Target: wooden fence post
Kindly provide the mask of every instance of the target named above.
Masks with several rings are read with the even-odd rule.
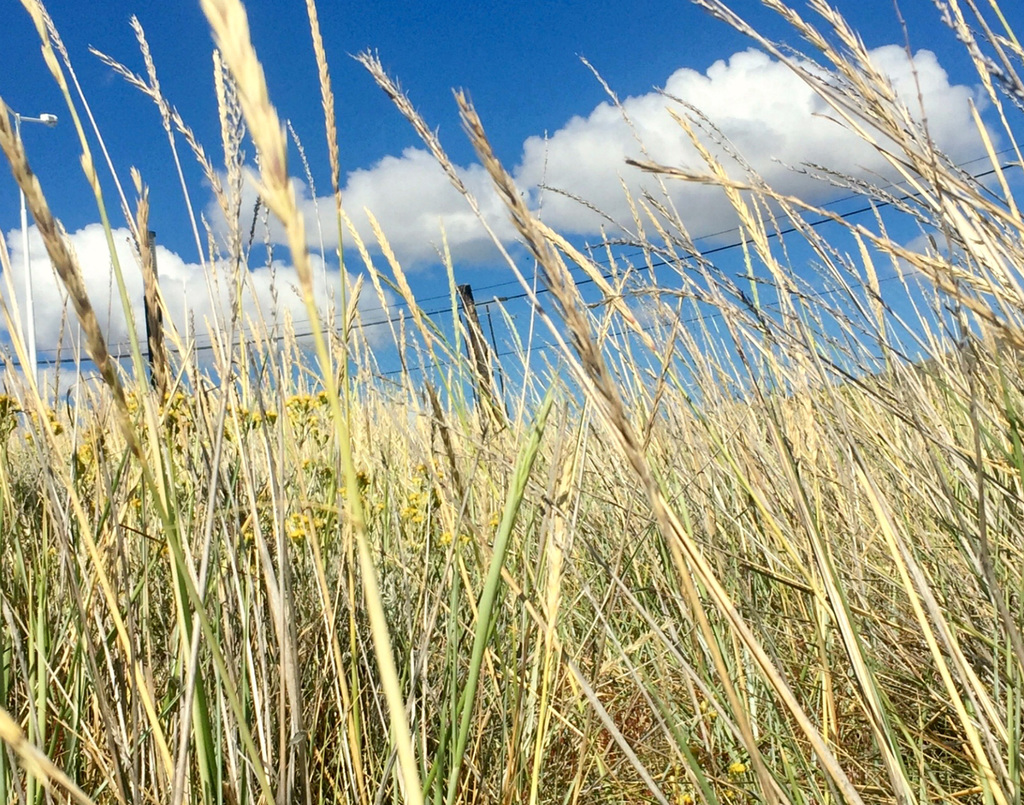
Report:
[[[485,406],[489,414],[499,427],[506,424],[505,409],[496,393],[493,373],[489,350],[479,320],[471,287],[468,283],[457,286],[460,298],[462,312],[465,317],[468,336],[467,341],[467,353],[474,370],[474,378],[478,402]]]
[[[169,371],[162,330],[162,312],[158,297],[158,273],[156,257],[156,233],[150,229],[141,250],[144,285],[144,305],[148,352],[151,373],[150,380],[157,392],[160,400],[164,399],[167,393],[169,378]]]

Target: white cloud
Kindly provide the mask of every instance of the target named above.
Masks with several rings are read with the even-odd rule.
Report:
[[[344,206],[364,240],[371,241],[369,222],[364,210],[369,209],[377,219],[397,255],[412,262],[436,261],[435,243],[440,247],[442,224],[450,247],[459,259],[470,260],[492,254],[494,249],[489,237],[463,197],[452,185],[434,158],[425,150],[409,148],[399,157],[386,157],[371,168],[350,173],[343,194]],[[459,170],[461,180],[480,202],[484,216],[505,240],[512,237],[512,227],[491,188],[491,182],[482,166],[475,164]]]
[[[386,156],[371,167],[350,172],[342,191],[344,208],[364,243],[373,251],[379,251],[366,209],[376,218],[389,244],[404,268],[437,263],[444,235],[455,260],[475,262],[495,255],[495,248],[484,227],[433,157],[424,149],[408,148],[399,156]],[[326,254],[334,252],[338,244],[334,199],[330,196],[313,197],[306,182],[293,178],[292,182],[298,203],[305,220],[309,248],[318,253],[322,244]],[[458,170],[461,180],[480,202],[483,215],[502,240],[507,241],[513,237],[512,226],[490,185],[490,180],[482,166],[474,164]],[[243,231],[248,231],[256,195],[256,172],[247,171],[241,210]],[[221,236],[225,233],[222,213],[212,200],[207,209],[207,216]],[[271,242],[282,244],[286,242],[282,226],[276,220],[269,223]],[[342,235],[348,247],[352,245],[350,233],[346,230]],[[257,238],[262,238],[267,231],[261,224],[257,229]]]
[[[682,68],[668,77],[664,90],[624,99],[622,106],[631,123],[627,124],[621,111],[606,101],[584,116],[574,117],[547,138],[532,136],[525,143],[514,177],[535,207],[541,203],[544,220],[567,234],[597,236],[606,220],[587,205],[630,227],[632,222],[623,184],[637,197],[646,189],[661,198],[657,179],[624,164],[627,157],[646,158],[657,162],[704,171],[703,163],[669,110],[686,111],[667,96],[677,97],[703,112],[731,142],[742,156],[777,190],[820,202],[837,192],[823,182],[791,170],[792,165],[820,164],[843,173],[872,181],[887,166],[875,150],[838,125],[826,103],[790,68],[751,48],[714,63],[704,73]],[[434,263],[442,224],[455,259],[465,264],[494,255],[481,226],[426,150],[409,148],[399,156],[387,156],[372,166],[348,174],[343,192],[344,205],[364,240],[373,248],[373,239],[363,208],[371,209],[405,268]],[[919,91],[932,137],[954,160],[978,156],[983,151],[968,108],[974,93],[969,87],[952,84],[933,53],[922,49],[910,60],[902,47],[888,46],[871,51],[872,62],[887,75],[916,117],[920,117]],[[735,218],[723,194],[713,188],[674,181],[666,183],[671,198],[692,236],[707,235],[732,226]],[[503,241],[510,242],[515,235],[482,167],[475,164],[459,169],[463,180],[480,201],[486,217]],[[296,193],[307,217],[310,248],[319,249],[316,220],[319,214],[326,249],[337,247],[332,198],[313,199],[306,184],[296,181]],[[560,194],[545,192],[541,200],[541,185],[562,190],[585,201],[586,205]],[[250,181],[244,210],[249,210],[254,196]],[[271,239],[283,243],[282,233],[272,225]]]
[[[183,335],[190,321],[194,325],[198,343],[208,343],[209,329],[225,329],[230,320],[233,283],[228,266],[218,264],[208,271],[158,244],[157,261],[161,288],[170,319]],[[119,347],[127,354],[128,333],[103,226],[93,223],[67,236],[78,259],[89,297],[113,353]],[[31,258],[37,351],[41,360],[51,357],[61,337],[66,349],[77,336],[77,319],[69,302],[65,307],[65,290],[53,270],[37,227],[29,226],[29,254]],[[282,324],[289,315],[298,333],[308,331],[308,317],[298,293],[297,276],[294,267],[276,262],[272,270],[268,266],[251,269],[243,296],[243,312],[247,323],[256,320],[259,311],[270,325],[276,312]],[[145,339],[143,281],[127,228],[118,228],[112,233],[140,338]],[[323,316],[332,297],[341,296],[338,269],[326,269],[318,256],[312,256],[316,294]],[[24,270],[21,230],[15,230],[6,235],[10,252],[11,280],[19,304],[24,310]],[[365,322],[382,318],[374,293],[364,289],[359,306]],[[6,281],[0,284],[0,291],[6,303],[10,301]],[[384,337],[386,328],[371,328],[370,337]],[[62,330],[65,309],[69,324]]]
[[[885,166],[876,152],[828,119],[828,106],[790,69],[755,50],[745,50],[712,65],[704,73],[682,68],[668,78],[664,91],[701,110],[729,138],[746,160],[779,190],[819,200],[836,191],[785,166],[816,162],[865,179]],[[563,189],[628,225],[631,217],[621,184],[638,196],[644,187],[658,194],[657,180],[625,165],[626,157],[644,157],[637,138],[645,144],[648,158],[668,165],[702,167],[686,136],[667,110],[675,104],[664,94],[652,92],[622,101],[632,129],[615,106],[602,102],[585,117],[574,117],[548,138],[527,138],[514,176],[532,204],[540,204],[540,184]],[[422,149],[411,148],[347,175],[343,195],[345,207],[366,243],[374,245],[364,207],[372,210],[405,268],[435,263],[443,226],[456,261],[475,262],[493,254],[487,234],[432,157]],[[972,89],[952,84],[933,53],[919,50],[911,62],[900,47],[889,46],[872,51],[872,58],[914,110],[920,93],[933,139],[956,160],[976,156],[982,150],[969,111]],[[200,333],[228,318],[231,281],[222,268],[214,276],[163,247],[158,247],[158,265],[171,319],[181,329],[191,315]],[[124,343],[128,335],[111,275],[108,249],[102,228],[96,223],[68,236],[79,257],[91,298],[111,343]],[[51,270],[36,229],[30,228],[39,351],[53,349],[61,334],[62,289]],[[672,201],[695,237],[732,226],[732,213],[722,194],[713,188],[673,182],[668,185]],[[305,319],[292,266],[251,269],[245,312],[252,314],[258,301],[265,315],[288,312],[299,322]],[[311,250],[319,254],[320,232],[327,256],[337,247],[333,198],[314,198],[306,184],[295,179],[296,195],[306,216]],[[596,236],[604,220],[585,206],[558,194],[544,193],[542,214],[549,223],[569,234]],[[502,240],[509,243],[515,234],[480,164],[460,167],[460,176],[481,203],[484,214]],[[142,322],[142,280],[124,228],[114,234],[136,320]],[[9,234],[13,281],[19,295],[22,289],[20,232]],[[251,213],[256,194],[249,180],[242,203],[243,218]],[[377,305],[372,293],[364,293],[363,311],[370,320]],[[283,243],[283,233],[272,223],[270,240]],[[327,270],[328,285],[338,286],[338,272]],[[210,204],[206,216],[215,223],[221,216]],[[317,278],[323,277],[323,261],[314,257]]]
[[[694,106],[720,129],[742,155],[775,189],[821,201],[832,189],[787,167],[816,163],[847,174],[867,179],[886,165],[873,149],[828,118],[832,111],[794,71],[757,50],[746,50],[714,64],[704,73],[682,68],[671,75],[664,92]],[[517,178],[523,186],[545,185],[574,193],[628,226],[631,213],[621,188],[620,179],[637,195],[645,188],[662,197],[655,179],[623,164],[626,157],[644,159],[638,139],[645,144],[649,160],[707,172],[683,130],[667,110],[686,111],[665,96],[654,92],[624,100],[622,106],[633,128],[626,123],[620,110],[604,102],[585,118],[577,117],[545,141],[538,137],[527,139]],[[933,53],[920,50],[911,62],[900,47],[888,46],[872,51],[872,60],[889,78],[910,109],[917,109],[918,81],[932,138],[954,159],[978,155],[982,148],[967,105],[973,94],[968,87],[951,85]],[[734,220],[724,195],[708,187],[669,182],[670,196],[692,235],[716,233]],[[549,194],[544,198],[544,217],[557,228],[583,235],[596,234],[599,217],[564,196]]]

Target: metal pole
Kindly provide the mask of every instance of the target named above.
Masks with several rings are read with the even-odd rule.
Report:
[[[25,297],[24,315],[25,319],[23,324],[27,353],[28,366],[23,367],[25,375],[31,370],[38,381],[37,371],[36,334],[34,310],[34,299],[27,222],[26,199],[24,192],[19,185],[22,238]],[[57,125],[57,116],[45,113],[37,117],[25,117],[14,111],[16,140],[21,146],[21,122],[41,123],[50,128]]]
[[[24,285],[25,290],[24,321],[23,325],[27,352],[28,365],[23,367],[26,378],[30,370],[35,375],[37,368],[37,364],[32,276],[31,271],[31,262],[27,224],[26,198],[23,190],[19,186],[23,257]],[[16,140],[21,144],[21,136],[20,132],[21,114],[15,113]]]

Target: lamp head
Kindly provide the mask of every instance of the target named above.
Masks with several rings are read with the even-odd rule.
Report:
[[[52,128],[57,125],[58,119],[56,115],[48,113],[40,114],[40,121],[47,126]]]

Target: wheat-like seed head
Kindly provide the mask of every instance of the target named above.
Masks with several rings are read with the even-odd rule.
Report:
[[[429,128],[423,118],[412,104],[409,98],[395,80],[387,74],[378,56],[369,51],[359,54],[356,58],[370,73],[378,85],[388,96],[413,127],[417,134],[428,148],[445,172],[453,186],[475,207],[474,198],[463,182],[450,158],[442,147],[436,132]]]
[[[240,3],[233,0],[203,0],[202,7],[212,28],[216,44],[235,78],[239,99],[245,118],[249,122],[251,135],[259,151],[264,200],[279,217],[286,219],[294,206],[288,203],[287,144],[284,128],[269,98],[264,72],[251,43],[246,12]]]
[[[322,104],[324,115],[331,173],[332,188],[336,196],[340,196],[340,155],[337,140],[336,120],[334,95],[331,88],[331,80],[316,7],[314,0],[307,0],[306,4],[310,25],[315,57],[317,62]]]
[[[264,72],[251,41],[246,13],[239,0],[202,0],[202,6],[213,31],[215,41],[235,80],[239,101],[252,138],[259,152],[260,176],[260,195],[268,207],[282,222],[286,230],[294,265],[305,302],[311,318],[315,318],[312,276],[307,253],[304,221],[298,209],[293,186],[289,179],[287,165],[287,138],[284,127],[269,97]]]

